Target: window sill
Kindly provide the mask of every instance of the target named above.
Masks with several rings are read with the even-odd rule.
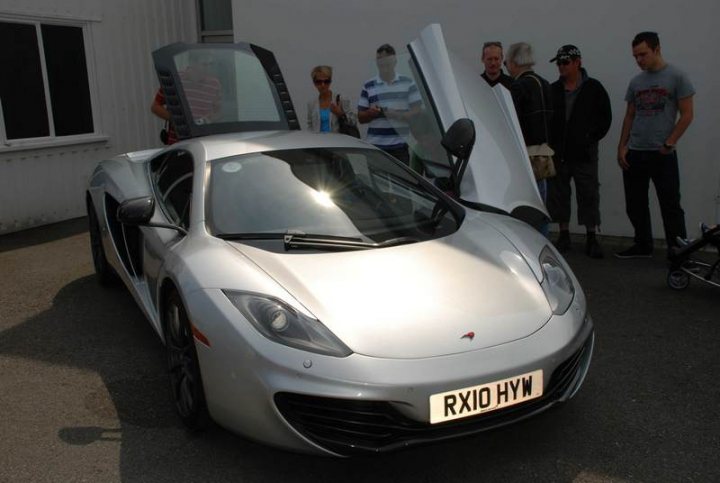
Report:
[[[0,154],[9,152],[24,151],[53,148],[66,146],[103,143],[108,142],[110,138],[108,135],[96,134],[91,135],[73,136],[48,140],[35,140],[9,141],[5,144],[0,144]]]

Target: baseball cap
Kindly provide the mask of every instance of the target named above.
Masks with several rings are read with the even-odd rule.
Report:
[[[579,49],[576,46],[568,44],[569,45],[564,45],[558,49],[555,57],[550,60],[550,62],[555,62],[558,60],[569,60],[577,58],[581,58],[581,54]]]

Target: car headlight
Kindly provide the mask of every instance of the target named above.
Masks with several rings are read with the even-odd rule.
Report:
[[[267,338],[275,342],[291,347],[311,352],[338,357],[345,357],[351,354],[351,350],[326,327],[319,321],[304,315],[278,299],[253,293],[223,290],[223,292],[233,304],[258,331]]]
[[[559,315],[565,313],[569,307],[574,297],[575,291],[574,286],[570,277],[554,253],[549,247],[545,247],[541,253],[539,260],[542,268],[543,278],[541,285],[544,292],[547,298],[553,313]]]

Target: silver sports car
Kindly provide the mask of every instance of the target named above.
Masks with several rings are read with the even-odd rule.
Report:
[[[172,45],[154,52],[154,61],[180,142],[165,148],[121,155],[101,162],[90,179],[87,200],[93,260],[100,282],[123,281],[165,344],[172,396],[181,420],[191,428],[202,427],[209,419],[244,436],[287,449],[331,455],[384,451],[473,433],[524,419],[572,397],[581,385],[590,363],[595,335],[583,292],[566,262],[532,225],[543,221],[545,213],[534,182],[509,94],[500,86],[491,88],[447,52],[439,26],[432,25],[408,46],[408,54],[396,57],[398,75],[409,76],[421,99],[395,128],[405,136],[412,152],[410,167],[355,137],[300,132],[294,108],[273,54],[255,45]]]

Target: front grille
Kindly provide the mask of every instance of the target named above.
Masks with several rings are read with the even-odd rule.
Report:
[[[434,425],[410,419],[395,408],[391,402],[381,401],[365,401],[329,398],[289,393],[276,393],[275,402],[283,417],[299,432],[320,446],[342,455],[366,452],[384,452],[411,445],[463,436],[501,426],[521,419],[549,407],[567,392],[575,377],[592,342],[592,336],[580,349],[555,369],[543,396],[517,405],[467,418]]]

